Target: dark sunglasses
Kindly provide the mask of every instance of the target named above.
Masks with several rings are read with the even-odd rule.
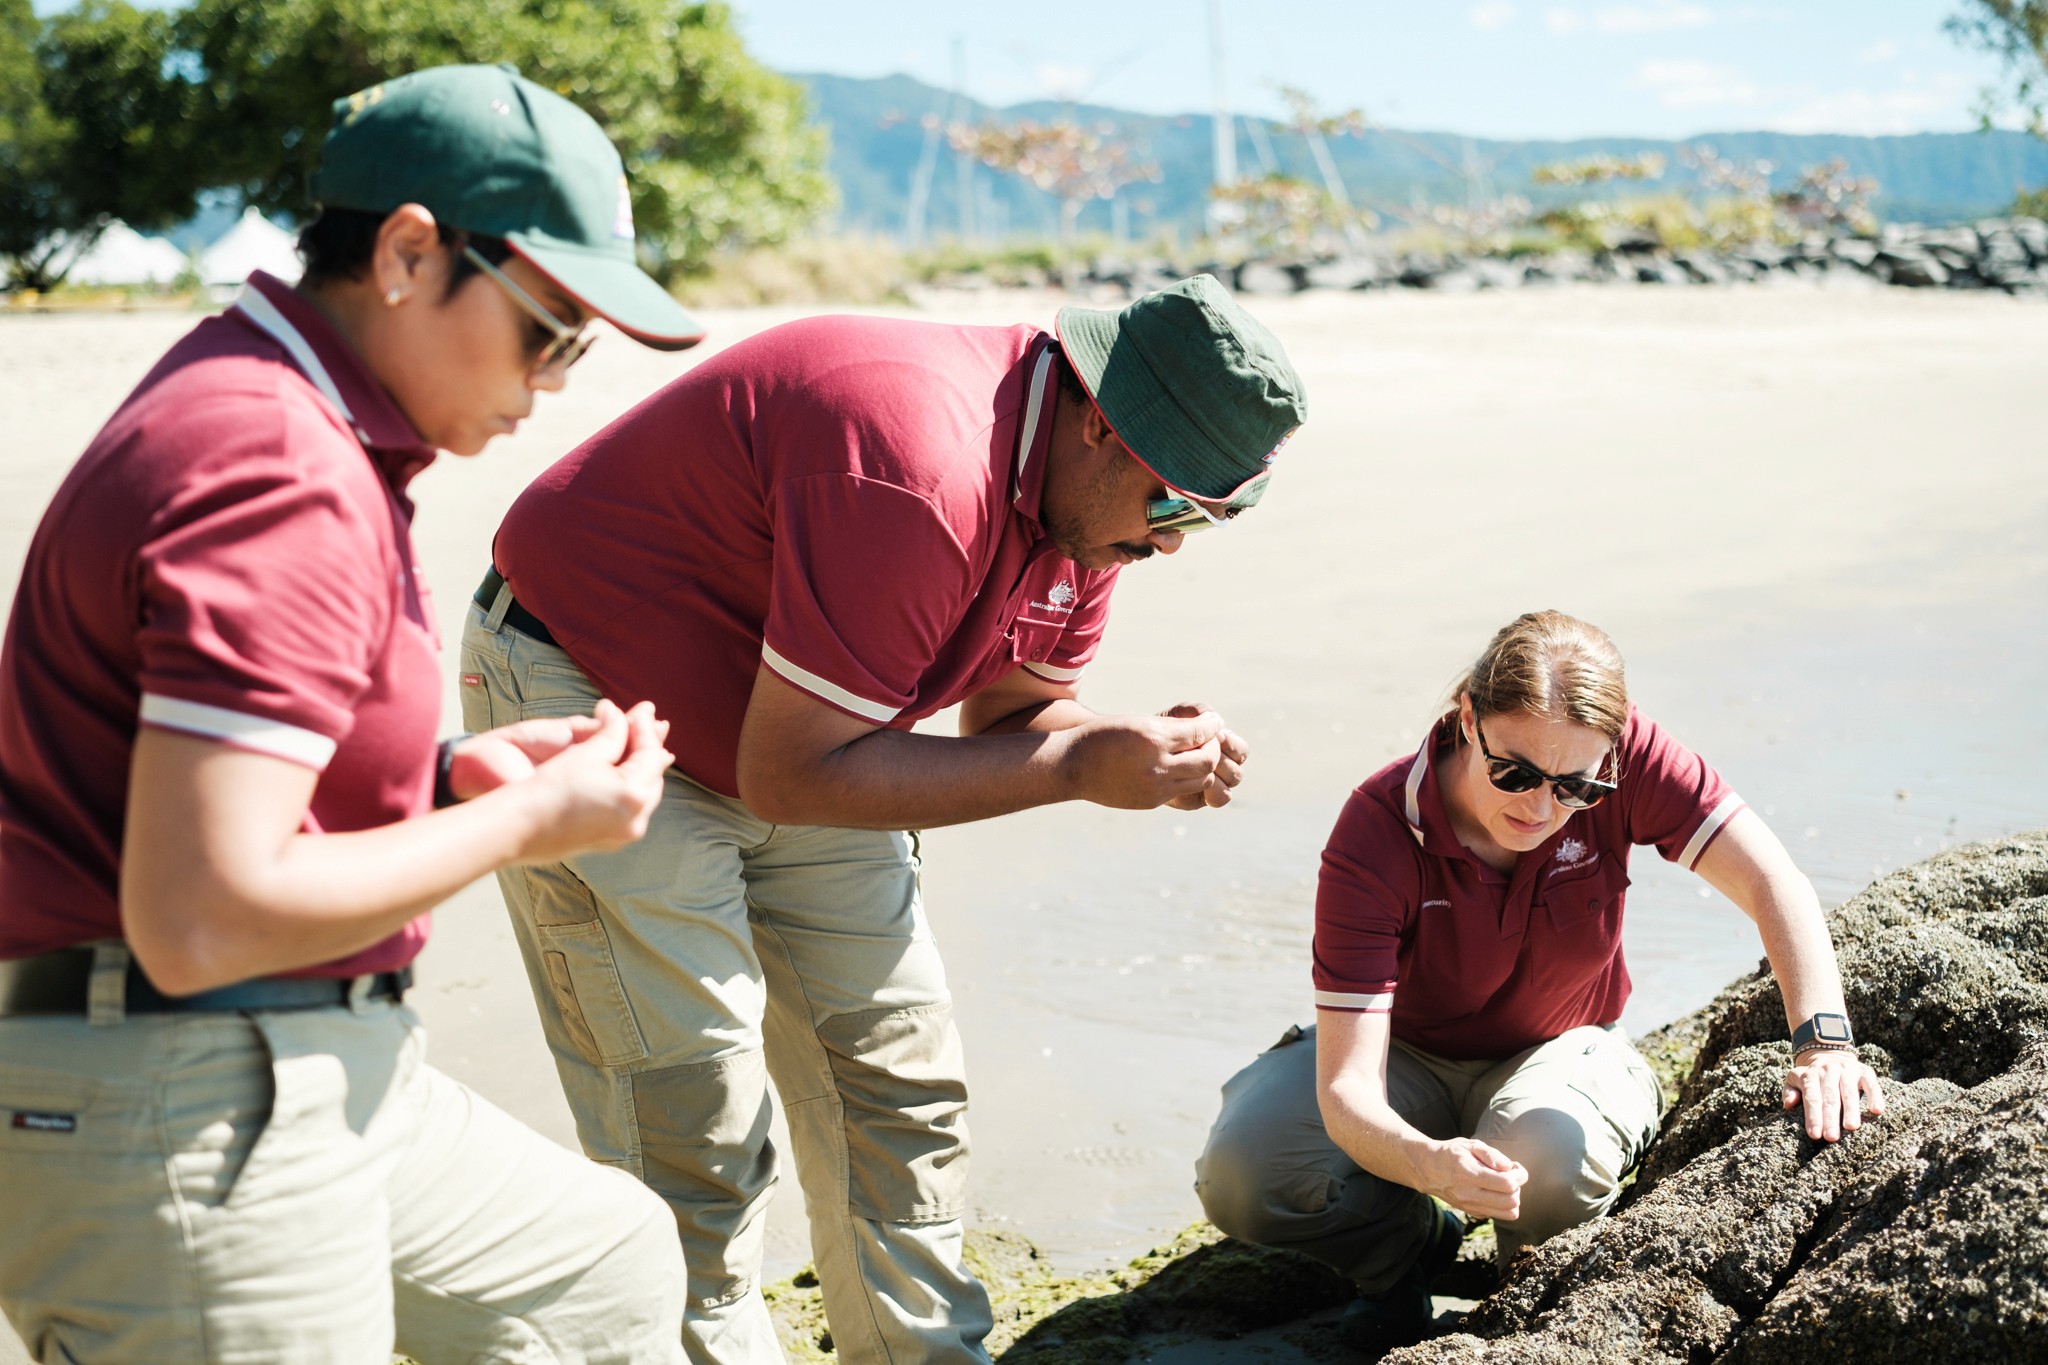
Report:
[[[1551,775],[1519,759],[1496,757],[1487,747],[1482,728],[1475,713],[1474,726],[1481,752],[1486,762],[1488,779],[1494,788],[1507,794],[1525,794],[1547,782],[1551,784],[1560,805],[1574,809],[1590,808],[1617,789],[1618,783],[1580,775],[1566,776]]]
[[[463,251],[465,258],[495,283],[544,330],[549,339],[538,348],[530,372],[537,375],[556,365],[566,370],[585,354],[597,337],[584,326],[572,328],[563,323],[506,274],[495,266],[471,245],[464,244]]]

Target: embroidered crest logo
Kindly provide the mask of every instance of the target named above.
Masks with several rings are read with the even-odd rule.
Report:
[[[1076,590],[1071,584],[1063,580],[1057,583],[1050,588],[1047,595],[1050,601],[1056,606],[1065,607],[1072,603],[1076,596]]]
[[[1557,871],[1571,871],[1584,866],[1599,856],[1585,841],[1573,836],[1566,836],[1557,846],[1554,857]]]

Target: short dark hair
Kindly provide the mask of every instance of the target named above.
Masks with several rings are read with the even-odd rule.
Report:
[[[1059,394],[1073,404],[1093,404],[1093,400],[1079,377],[1071,360],[1067,355],[1061,342],[1055,339],[1049,347]]]
[[[298,235],[297,250],[304,264],[303,282],[317,286],[344,280],[361,281],[373,257],[377,236],[390,213],[330,207],[323,207]],[[495,266],[503,263],[512,251],[504,239],[472,234],[445,224],[439,224],[440,241],[451,246],[470,245]],[[458,251],[454,258],[446,293],[451,296],[469,277],[481,273]]]

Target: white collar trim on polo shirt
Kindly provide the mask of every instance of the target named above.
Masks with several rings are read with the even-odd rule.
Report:
[[[245,283],[234,303],[253,323],[283,346],[306,377],[337,411],[363,445],[371,444],[369,437],[357,423],[329,373],[304,337],[272,302],[253,283]]]
[[[1406,817],[1412,832],[1419,845],[1425,842],[1419,806],[1419,792],[1429,760],[1429,749],[1436,729],[1432,725],[1413,761],[1405,786]]]
[[[1041,353],[1029,382],[1029,392],[1013,474],[1013,501],[1021,496],[1024,471],[1036,439],[1036,435],[1043,411],[1048,376],[1051,365],[1052,347],[1048,344]]]

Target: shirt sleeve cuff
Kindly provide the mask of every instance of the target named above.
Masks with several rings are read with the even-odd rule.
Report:
[[[887,725],[897,717],[902,708],[868,700],[792,663],[764,642],[761,661],[785,681],[844,711],[880,725]]]
[[[1686,870],[1693,871],[1708,847],[1730,820],[1746,806],[1746,802],[1733,793],[1729,793],[1708,815],[1696,830],[1675,861]]]
[[[210,738],[240,748],[293,762],[323,772],[336,750],[336,741],[314,731],[212,705],[145,693],[141,701],[139,720],[144,725]]]
[[[1315,994],[1315,1004],[1318,1009],[1352,1012],[1389,1013],[1394,996],[1392,990],[1371,994],[1359,994],[1317,990]]]
[[[1078,680],[1082,675],[1083,669],[1079,667],[1065,667],[1041,661],[1025,661],[1022,666],[1032,673],[1049,681],[1064,683],[1070,683]]]

